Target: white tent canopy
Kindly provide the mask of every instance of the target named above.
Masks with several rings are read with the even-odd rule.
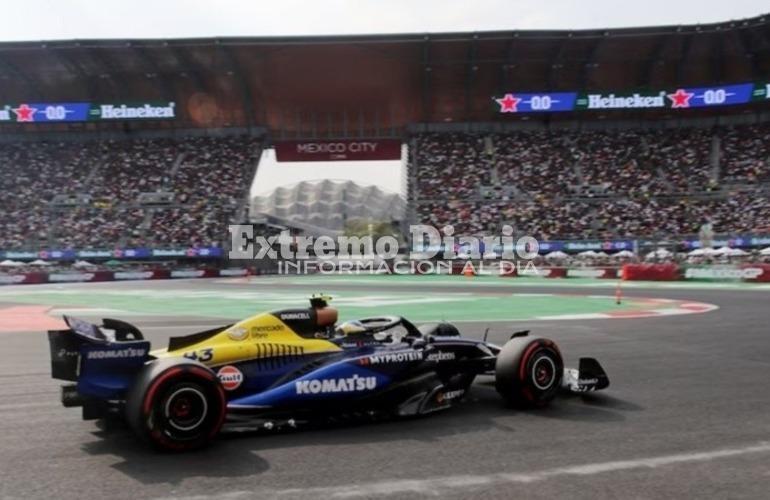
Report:
[[[580,257],[597,257],[598,255],[595,251],[591,250],[587,250],[577,254],[579,258]]]
[[[82,260],[78,260],[71,266],[77,268],[82,268],[95,267],[95,265],[89,262]]]
[[[730,256],[730,257],[745,256],[749,253],[739,248],[735,248],[723,247],[723,255]]]
[[[672,252],[664,248],[659,248],[647,254],[646,257],[647,259],[660,258],[664,258],[668,257],[672,255]]]
[[[631,258],[636,257],[634,253],[628,250],[623,250],[621,251],[616,253],[612,255],[612,257],[617,258]]]
[[[564,259],[568,258],[568,254],[565,253],[561,251],[553,251],[545,255],[545,258],[549,260],[556,259]]]
[[[1,262],[0,263],[0,267],[17,267],[24,266],[25,264],[21,262],[6,259]]]
[[[689,256],[695,256],[714,255],[718,255],[718,251],[713,249],[713,248],[708,247],[710,248],[700,248],[693,250],[688,253]]]
[[[52,264],[48,262],[41,259],[38,259],[31,262],[30,261],[30,265],[39,266],[48,266],[52,265]]]
[[[726,256],[744,256],[748,254],[748,253],[742,250],[737,248],[733,248],[725,246],[718,249],[714,250],[713,255]]]
[[[770,247],[767,247],[759,252],[761,256],[762,255],[770,255]]]

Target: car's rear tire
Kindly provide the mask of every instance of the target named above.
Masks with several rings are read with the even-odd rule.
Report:
[[[504,345],[496,360],[495,376],[496,388],[498,392],[509,405],[520,407],[544,407],[557,395],[562,381],[564,366],[560,351],[553,341],[541,338],[517,337],[512,339]]]
[[[152,362],[145,366],[138,376],[128,394],[126,404],[126,419],[136,434],[160,450],[169,451],[189,451],[206,445],[216,436],[224,423],[226,404],[224,391],[216,375],[201,363],[185,359],[165,359]]]

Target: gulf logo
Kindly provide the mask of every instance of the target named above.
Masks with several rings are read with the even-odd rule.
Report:
[[[244,377],[241,371],[235,367],[227,365],[229,366],[224,366],[218,371],[217,375],[224,389],[228,391],[232,391],[238,388],[243,381]]]

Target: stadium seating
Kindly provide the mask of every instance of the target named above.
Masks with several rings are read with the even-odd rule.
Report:
[[[227,237],[226,224],[246,201],[246,197],[260,153],[260,144],[256,139],[241,137],[224,138],[152,139],[121,141],[50,143],[45,142],[0,144],[0,180],[5,195],[0,202],[0,249],[67,248],[108,248],[157,244],[165,246],[217,246]],[[151,205],[142,200],[142,193],[163,193],[162,203]]]
[[[723,171],[724,180],[751,183],[766,182],[770,180],[770,164],[768,160],[770,156],[770,126],[749,126],[738,129],[729,129],[721,137],[721,148]]]
[[[452,223],[460,234],[495,233],[503,222],[513,225],[519,233],[546,239],[577,239],[623,237],[673,237],[694,234],[705,220],[711,220],[718,232],[731,234],[770,231],[770,125],[748,125],[721,129],[699,129],[557,132],[527,131],[489,134],[434,133],[415,136],[412,201],[419,222],[441,226]],[[5,195],[0,200],[0,249],[63,248],[110,248],[120,246],[218,246],[226,236],[225,225],[244,204],[260,151],[260,142],[249,137],[150,139],[123,141],[0,143],[0,184]],[[155,204],[142,197],[147,193],[164,194]]]
[[[512,224],[519,233],[546,239],[574,239],[624,237],[674,237],[694,234],[705,221],[711,220],[718,232],[731,234],[767,231],[770,224],[770,185],[770,125],[754,125],[722,129],[697,129],[560,132],[519,131],[506,134],[424,134],[416,136],[416,152],[412,168],[415,189],[411,197],[421,223],[437,225],[453,224],[460,234],[477,234],[498,230],[502,223]]]

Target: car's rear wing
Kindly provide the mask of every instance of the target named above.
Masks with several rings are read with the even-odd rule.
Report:
[[[149,358],[150,343],[142,339],[139,332],[140,340],[118,340],[126,338],[125,329],[131,326],[123,323],[115,324],[106,319],[101,327],[79,319],[65,316],[64,320],[69,328],[64,330],[53,330],[48,332],[51,360],[52,378],[76,382],[77,392],[83,396],[107,399],[120,397],[129,386],[134,376]],[[105,327],[109,328],[118,327],[112,331],[105,331]]]

